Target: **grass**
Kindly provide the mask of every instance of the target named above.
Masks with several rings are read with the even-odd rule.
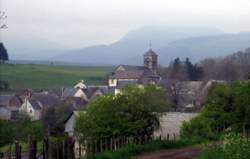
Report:
[[[69,66],[53,66],[45,65],[23,64],[19,64],[15,65],[11,64],[0,64],[0,79],[8,82],[11,89],[20,89],[24,88],[39,89],[43,89],[58,88],[64,86],[73,86],[77,82],[82,79],[88,84],[101,84],[104,80],[105,75],[106,75],[112,71],[113,67],[91,67]]]
[[[168,141],[162,141],[156,140],[158,141],[153,141],[147,144],[143,145],[138,145],[132,144],[128,146],[115,151],[108,151],[98,154],[89,157],[88,159],[129,159],[137,155],[147,152],[151,152],[159,150],[166,149],[177,148],[184,147],[196,144],[196,142],[194,142],[186,140],[179,140],[174,142]]]
[[[25,142],[21,141],[20,143],[22,150],[22,152],[27,152],[28,150],[28,144]],[[0,152],[8,152],[10,149],[10,144],[6,144],[8,145],[5,145],[1,147],[0,148]],[[37,143],[37,151],[40,152],[42,151],[43,146],[41,141],[40,141],[38,142]],[[15,146],[13,143],[11,146],[11,152],[14,153],[15,151]]]

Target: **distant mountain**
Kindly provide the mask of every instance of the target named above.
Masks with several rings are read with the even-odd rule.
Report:
[[[186,28],[182,27],[178,28],[162,27],[145,27],[131,31],[120,40],[112,44],[108,45],[104,45],[94,46],[76,50],[69,51],[62,54],[54,57],[58,60],[62,61],[66,60],[72,62],[84,62],[100,64],[119,64],[123,63],[130,64],[142,64],[142,54],[149,49],[149,41],[152,40],[152,47],[158,49],[165,47],[170,43],[174,41],[192,37],[212,35],[223,34],[223,32],[217,29],[203,28]]]
[[[165,64],[177,57],[184,58],[189,57],[192,61],[196,62],[205,58],[210,57],[221,57],[244,49],[250,47],[250,33],[241,33],[237,34],[225,34],[209,36],[204,36],[184,39],[169,43],[167,46],[159,49],[157,51],[160,57],[159,59],[160,63]]]
[[[69,49],[55,43],[47,41],[43,39],[35,39],[32,37],[10,37],[9,39],[5,39],[5,44],[11,59],[22,60],[36,60],[61,61],[69,63],[76,63],[96,65],[106,65],[129,64],[141,65],[143,62],[142,56],[149,48],[149,41],[151,40],[153,49],[159,56],[160,65],[168,65],[170,61],[177,57],[184,58],[188,57],[193,61],[198,61],[206,57],[215,57],[227,55],[250,46],[250,32],[241,32],[237,34],[227,34],[217,29],[211,28],[189,27],[155,27],[145,27],[133,30],[129,32],[121,39],[109,45],[99,45],[76,49]]]

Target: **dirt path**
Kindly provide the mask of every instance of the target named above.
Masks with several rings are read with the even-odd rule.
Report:
[[[182,148],[178,149],[164,150],[151,153],[147,153],[142,155],[137,156],[136,159],[193,159],[193,158],[198,156],[200,153],[202,149],[202,147],[200,146],[196,146],[192,147]]]

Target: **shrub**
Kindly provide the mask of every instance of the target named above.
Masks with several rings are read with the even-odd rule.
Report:
[[[210,147],[205,148],[201,155],[197,158],[200,159],[249,159],[250,157],[250,141],[246,138],[245,138],[238,134],[230,133],[229,132],[223,139],[223,144],[219,146],[218,145]]]

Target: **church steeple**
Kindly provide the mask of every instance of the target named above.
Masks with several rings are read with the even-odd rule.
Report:
[[[149,46],[150,46],[149,50],[144,54],[144,67],[148,68],[149,69],[153,72],[155,73],[157,72],[158,62],[158,56],[151,48],[151,40]]]

